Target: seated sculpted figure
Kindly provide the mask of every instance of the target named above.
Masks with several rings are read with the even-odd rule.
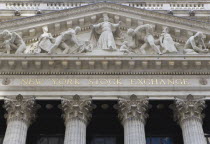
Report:
[[[184,47],[184,53],[187,54],[195,54],[202,53],[206,53],[208,52],[208,48],[207,50],[204,42],[203,39],[203,34],[201,32],[197,32],[195,35],[190,37],[187,41]],[[203,46],[204,48],[204,49],[202,48]]]
[[[48,32],[48,28],[49,27],[46,26],[42,27],[43,33],[39,38],[38,44],[38,48],[47,52],[49,52],[51,47],[52,47],[53,44],[55,39],[53,37],[50,32],[49,34]]]
[[[50,51],[50,47],[52,46],[54,42],[54,38],[52,37],[51,33],[48,33],[48,28],[49,27],[45,26],[43,28],[42,26],[43,33],[39,38],[39,40],[37,42],[33,43],[30,45],[28,47],[25,52],[27,54],[33,54],[48,52]]]
[[[167,52],[171,53],[175,53],[178,52],[176,47],[180,44],[178,43],[173,41],[173,39],[169,33],[169,28],[167,27],[166,26],[163,30],[163,31],[160,37],[160,44],[163,49],[164,49],[162,53],[167,53]]]
[[[81,31],[81,28],[77,26],[75,29],[73,29],[71,28],[64,32],[55,39],[55,43],[50,47],[49,53],[53,54],[56,53],[56,49],[59,48],[63,50],[63,54],[68,54],[75,53],[80,49],[81,45],[80,45],[76,35]]]
[[[153,36],[153,29],[152,25],[148,24],[146,24],[144,25],[138,26],[137,28],[133,29],[128,29],[127,33],[132,39],[130,47],[134,49],[135,48],[139,48],[140,46],[140,50],[142,54],[146,54],[146,53],[145,49],[152,48],[156,53],[161,54],[162,54],[160,50],[160,47],[156,45],[156,41]],[[140,44],[143,43],[143,45]]]
[[[0,35],[1,35],[4,41],[3,44],[3,46],[6,50],[7,54],[10,54],[11,50],[16,50],[15,54],[23,54],[26,49],[26,45],[22,38],[15,32],[9,32],[8,30],[4,30]]]

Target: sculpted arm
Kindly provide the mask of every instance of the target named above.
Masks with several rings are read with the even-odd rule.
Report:
[[[112,26],[116,28],[119,27],[122,23],[120,20],[119,23],[115,24],[111,23]]]
[[[80,46],[78,40],[76,36],[76,34],[72,34],[72,40],[75,44],[75,45],[79,47]]]
[[[93,25],[92,24],[92,28],[99,28],[101,25],[101,23]]]
[[[190,43],[193,49],[200,52],[201,51],[203,50],[199,47],[197,46],[196,45],[194,38],[194,37],[190,39]]]

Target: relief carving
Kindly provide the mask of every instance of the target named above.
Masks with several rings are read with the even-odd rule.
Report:
[[[110,51],[116,51],[117,49],[116,43],[115,40],[117,37],[120,38],[121,31],[120,31],[119,27],[121,24],[121,20],[118,24],[114,24],[110,22],[109,23],[109,18],[107,14],[104,14],[103,17],[103,22],[98,24],[92,25],[91,24],[92,29],[91,33],[90,40],[93,44],[95,46],[99,49]]]
[[[127,33],[131,38],[130,47],[133,49],[139,49],[142,54],[146,54],[145,48],[146,49],[152,49],[158,54],[162,54],[160,50],[160,46],[159,46],[155,44],[159,43],[159,40],[155,40],[153,34],[154,36],[153,27],[153,26],[149,24],[144,24],[146,25],[141,25],[134,29],[128,29]]]
[[[187,41],[184,47],[184,53],[187,54],[193,54],[204,53],[208,53],[209,50],[207,49],[203,40],[203,33],[199,32],[198,31],[195,35],[190,37]],[[204,46],[204,50],[203,48]]]
[[[176,53],[178,52],[177,47],[178,45],[179,47],[179,43],[175,42],[174,41],[170,34],[169,33],[169,28],[167,27],[166,26],[163,30],[163,31],[160,37],[160,44],[163,49],[162,53],[164,54],[165,53]]]
[[[21,36],[19,35],[15,32],[11,32],[7,30],[5,30],[1,33],[0,34],[1,38],[2,36],[3,42],[3,46],[2,44],[3,49],[3,53],[4,52],[8,54],[11,54],[12,51],[16,51],[13,53],[18,54],[23,54],[26,48],[26,45]]]
[[[40,105],[37,105],[34,98],[33,97],[29,98],[25,98],[21,95],[19,95],[15,98],[6,98],[3,106],[7,112],[7,115],[6,113],[5,117],[7,120],[7,122],[11,121],[20,120],[18,121],[23,121],[28,125],[30,125],[31,124],[34,119],[35,121],[36,116],[36,112],[40,107]]]
[[[133,54],[137,55],[156,54],[160,55],[165,54],[193,54],[208,53],[209,51],[206,47],[204,41],[202,32],[198,32],[193,36],[192,36],[187,40],[185,44],[180,44],[175,41],[170,33],[168,26],[164,28],[161,34],[154,33],[154,29],[153,25],[149,24],[140,25],[134,28],[123,29],[124,23],[120,21],[117,23],[113,23],[113,19],[109,18],[108,14],[104,13],[102,18],[97,21],[97,24],[90,25],[91,32],[86,35],[82,37],[80,33],[81,29],[78,25],[74,28],[70,28],[66,31],[63,32],[58,36],[54,38],[51,33],[48,32],[48,27],[46,26],[42,27],[43,32],[38,39],[38,41],[27,46],[26,45],[21,36],[14,32],[9,32],[8,30],[4,30],[0,35],[2,37],[3,41],[1,45],[3,49],[1,51],[8,54],[37,54],[41,53],[56,54],[65,54],[69,55],[82,53],[85,54],[94,54],[98,55],[115,54],[113,55]]]
[[[77,53],[78,51],[82,46],[79,42],[79,41],[76,35],[81,31],[81,28],[78,26],[74,29],[71,28],[64,32],[55,39],[55,43],[48,49],[50,49],[48,53],[55,54],[60,52],[58,51],[62,51],[63,54],[68,54]]]

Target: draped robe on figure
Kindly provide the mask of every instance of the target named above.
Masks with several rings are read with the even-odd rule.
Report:
[[[113,51],[117,50],[116,44],[115,42],[115,38],[118,37],[120,38],[120,33],[121,33],[119,28],[119,24],[113,24],[109,22],[104,22],[94,25],[93,26],[92,33],[91,31],[90,41],[93,43],[94,47],[97,47],[97,49],[108,50]]]

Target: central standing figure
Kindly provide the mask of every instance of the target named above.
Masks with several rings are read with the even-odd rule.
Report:
[[[109,51],[113,51],[117,50],[115,41],[115,37],[119,37],[120,39],[120,32],[121,34],[119,27],[121,23],[120,21],[118,24],[114,24],[109,22],[109,18],[107,14],[104,14],[103,16],[103,20],[104,22],[94,25],[91,25],[92,29],[91,35],[90,37],[90,41],[95,45],[93,46],[98,48],[97,49],[107,50]]]

